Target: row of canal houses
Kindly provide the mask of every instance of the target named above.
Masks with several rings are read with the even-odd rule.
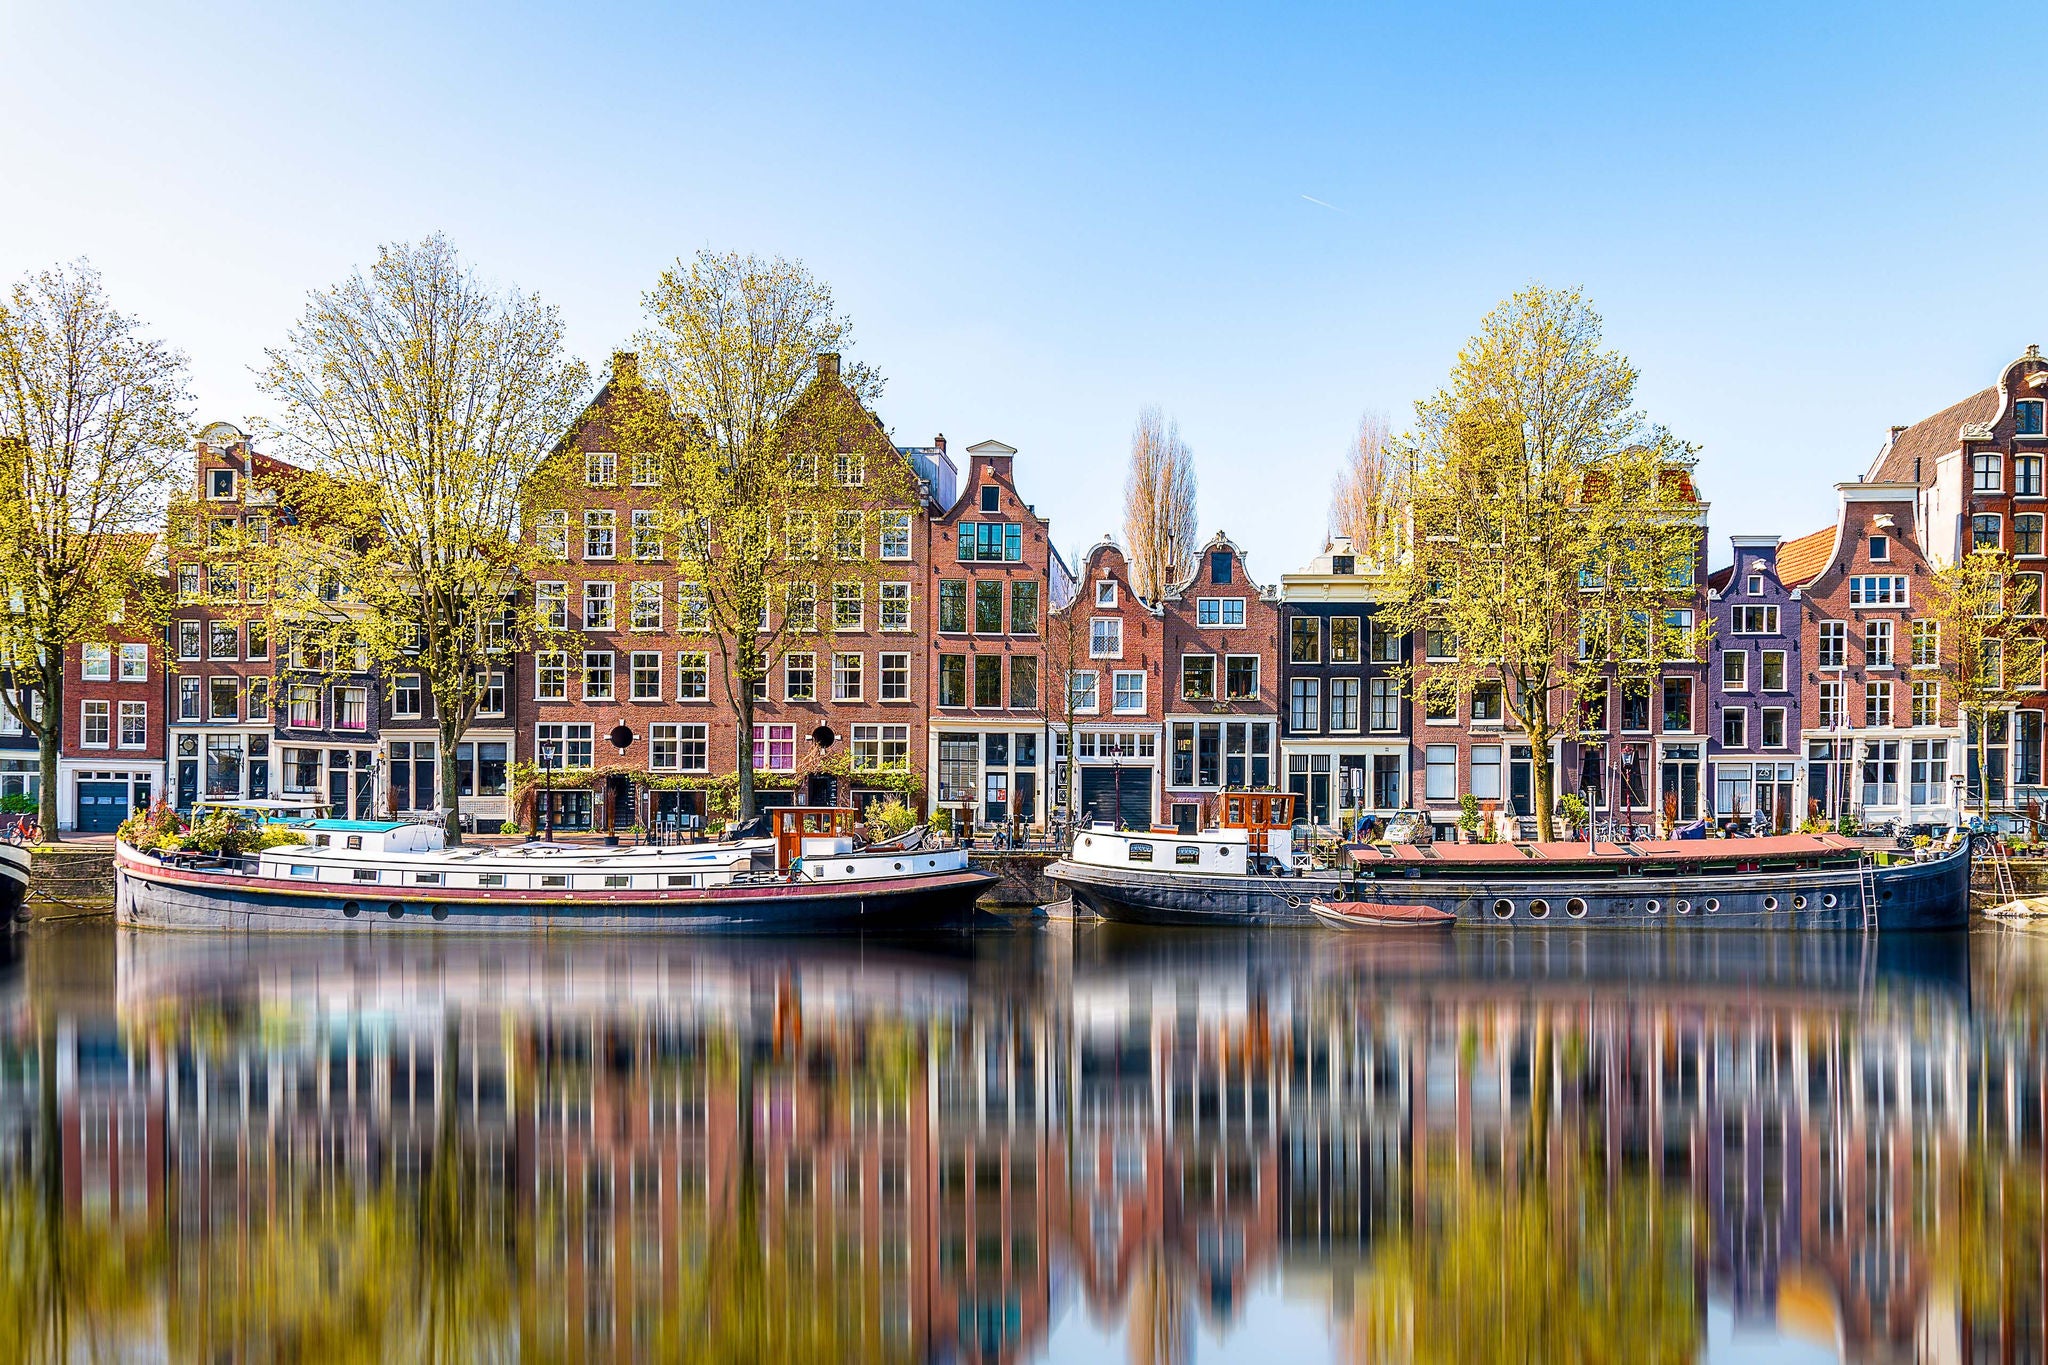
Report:
[[[804,400],[859,419],[830,476],[857,481],[869,460],[906,461],[914,497],[878,510],[857,551],[877,561],[858,592],[837,598],[769,679],[749,741],[770,802],[860,803],[897,795],[981,824],[1034,827],[1065,815],[1070,791],[1085,816],[1189,826],[1211,819],[1221,790],[1278,786],[1298,792],[1309,817],[1325,827],[1417,808],[1448,835],[1468,795],[1499,817],[1529,817],[1537,761],[1556,764],[1556,791],[1585,793],[1601,815],[1663,828],[1710,816],[1788,829],[1811,817],[1941,823],[1978,792],[1975,754],[1943,689],[1936,627],[1914,615],[1933,569],[1978,546],[2004,547],[2022,568],[2045,568],[2048,362],[2032,346],[1987,388],[1889,436],[1862,479],[1839,484],[1835,524],[1795,537],[1734,535],[1728,566],[1708,572],[1707,502],[1695,492],[1700,532],[1687,624],[1709,623],[1700,659],[1671,669],[1643,696],[1614,689],[1579,737],[1542,756],[1508,722],[1498,689],[1481,686],[1446,708],[1418,707],[1400,681],[1404,665],[1423,678],[1440,643],[1377,629],[1378,580],[1343,538],[1276,583],[1256,581],[1241,549],[1219,530],[1198,553],[1193,575],[1149,601],[1135,592],[1125,551],[1107,537],[1068,561],[1020,487],[1016,449],[988,439],[955,458],[942,435],[927,446],[897,446],[824,355]],[[736,769],[738,736],[710,640],[694,623],[694,596],[634,526],[647,474],[608,447],[607,403],[633,358],[626,354],[554,458],[583,467],[572,506],[542,510],[562,565],[533,589],[576,647],[510,653],[489,676],[484,713],[454,754],[437,753],[431,702],[417,675],[291,671],[262,624],[221,606],[202,566],[171,548],[165,565],[176,604],[165,632],[117,625],[68,663],[59,800],[66,827],[101,832],[158,798],[313,798],[356,818],[432,810],[439,764],[457,765],[464,812],[483,828],[551,815],[555,829],[606,829],[707,812],[707,787]],[[211,521],[274,516],[261,476],[284,468],[230,424],[214,423],[196,441],[194,488]],[[2043,693],[1991,727],[1984,778],[1994,807],[2017,810],[2040,799]],[[0,707],[0,796],[36,792],[34,744]],[[2040,613],[2039,573],[2011,609]]]

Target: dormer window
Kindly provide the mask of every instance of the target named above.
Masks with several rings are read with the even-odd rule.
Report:
[[[209,471],[208,496],[214,500],[233,500],[236,495],[236,475],[234,470],[226,468],[217,468]]]
[[[1098,607],[1114,607],[1117,602],[1117,588],[1114,580],[1105,578],[1096,582],[1095,603]]]
[[[1873,562],[1887,562],[1889,558],[1889,539],[1887,535],[1874,534],[1869,537],[1868,546],[1869,559]]]
[[[2044,434],[2044,401],[2037,399],[2017,400],[2014,405],[2014,431],[2017,436],[2040,436]]]
[[[1764,588],[1764,576],[1760,573],[1752,573],[1747,576],[1745,588],[1746,595],[1759,596],[1763,594]]]
[[[980,511],[985,514],[994,513],[1000,511],[1000,490],[997,485],[985,484],[980,487],[979,494],[979,503]]]

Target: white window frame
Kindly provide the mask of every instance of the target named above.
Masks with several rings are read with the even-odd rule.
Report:
[[[116,733],[117,747],[126,750],[141,750],[147,748],[149,742],[148,719],[148,702],[139,700],[124,700],[119,702]],[[131,717],[135,719],[136,739],[131,743],[128,738]]]
[[[148,678],[148,661],[149,647],[147,643],[137,642],[125,642],[120,645],[119,680],[125,682],[146,682]]]
[[[616,664],[614,652],[609,650],[584,650],[581,656],[582,701],[616,701]],[[592,682],[602,678],[602,691],[592,691]]]
[[[1120,617],[1090,617],[1089,655],[1090,659],[1120,659],[1123,655],[1123,623]],[[1110,585],[1114,589],[1113,581]]]
[[[629,687],[628,700],[635,702],[659,702],[662,698],[663,656],[660,651],[650,651],[640,650],[629,653]],[[642,684],[649,670],[653,678],[651,690],[643,691]]]
[[[104,699],[86,699],[81,702],[80,744],[82,748],[108,749],[113,747],[113,719],[111,702]],[[93,738],[97,729],[98,739]]]
[[[1095,670],[1071,670],[1068,676],[1069,698],[1069,708],[1074,714],[1099,715],[1099,672]]]
[[[582,586],[582,594],[580,620],[581,629],[587,632],[610,632],[616,630],[616,584],[608,580],[586,580]]]
[[[865,655],[858,652],[833,652],[831,670],[832,700],[836,703],[859,703],[865,700]]]
[[[1147,673],[1143,670],[1112,670],[1112,714],[1126,715],[1143,714],[1147,706]],[[1127,686],[1135,681],[1135,703],[1126,705]]]

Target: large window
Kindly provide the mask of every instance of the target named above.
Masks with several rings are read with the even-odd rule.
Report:
[[[1227,655],[1225,661],[1225,698],[1232,701],[1257,700],[1260,691],[1259,670],[1260,658],[1256,655]]]
[[[1369,686],[1370,698],[1369,724],[1374,732],[1397,732],[1401,726],[1401,691],[1398,679],[1380,677],[1371,679]]]
[[[1401,663],[1402,650],[1401,646],[1402,636],[1375,623],[1370,627],[1371,642],[1370,646],[1371,660],[1378,663]]]
[[[996,580],[986,580],[975,583],[974,631],[979,634],[1000,634],[1003,630],[1003,613],[1004,583]]]
[[[388,774],[392,811],[428,811],[437,809],[439,793],[436,777],[436,744],[430,741],[394,741],[389,744]]]
[[[1360,618],[1353,616],[1330,617],[1329,626],[1329,661],[1334,664],[1355,664],[1361,660],[1361,629]]]
[[[1850,577],[1849,582],[1849,599],[1851,607],[1905,607],[1909,605],[1908,579],[1905,575],[1866,575]]]
[[[708,653],[704,651],[684,651],[677,654],[676,701],[702,701],[708,699]]]
[[[879,513],[880,557],[885,560],[906,560],[912,557],[911,523],[912,513],[901,510],[885,510]]]
[[[568,668],[566,651],[540,651],[535,654],[535,696],[537,701],[555,701],[566,700],[568,695]]]
[[[582,614],[582,626],[585,631],[609,631],[614,629],[614,584],[607,581],[587,581],[583,587]]]
[[[1893,622],[1888,619],[1875,619],[1865,622],[1865,664],[1869,667],[1890,667],[1893,663]]]
[[[1113,675],[1114,690],[1112,711],[1122,714],[1141,714],[1146,708],[1146,674],[1141,671],[1116,671]]]
[[[792,653],[784,657],[784,697],[786,701],[799,702],[808,702],[816,700],[816,655],[808,652]]]
[[[885,632],[905,632],[911,629],[911,584],[904,582],[886,582],[878,584],[878,627]]]
[[[832,657],[832,699],[836,702],[858,702],[864,698],[864,656],[859,653],[835,653]]]
[[[2014,431],[2017,436],[2039,436],[2044,434],[2043,415],[2044,403],[2039,399],[2022,399],[2014,401]]]
[[[1002,704],[1002,655],[981,655],[974,658],[974,705],[978,708],[1000,708]]]
[[[967,703],[966,680],[966,656],[955,654],[940,655],[938,662],[938,695],[937,704],[941,707],[965,707]]]
[[[1095,713],[1099,711],[1099,674],[1093,671],[1077,670],[1069,673],[1069,708],[1078,713]]]
[[[1245,599],[1240,597],[1228,598],[1207,597],[1197,599],[1197,625],[1204,627],[1242,627],[1245,623]]]
[[[1752,634],[1778,634],[1779,608],[1774,605],[1738,605],[1732,611],[1732,633],[1737,635]]]
[[[656,512],[637,510],[631,513],[631,519],[634,559],[643,561],[660,560],[664,554],[663,540]]]
[[[663,627],[664,608],[662,583],[656,582],[638,582],[632,585],[631,629],[636,632],[660,631]]]
[[[614,682],[614,657],[611,651],[585,651],[582,656],[583,700],[613,700],[615,695]]]
[[[1741,750],[1747,748],[1747,726],[1748,712],[1743,707],[1724,708],[1721,714],[1721,747],[1732,750]]]
[[[857,582],[834,582],[833,625],[835,631],[857,631],[864,628],[864,584]]]
[[[2014,493],[2018,496],[2041,496],[2043,492],[2043,457],[2038,454],[2022,454],[2014,457]]]
[[[655,651],[636,651],[631,654],[629,660],[630,682],[630,698],[635,701],[658,701],[661,697],[662,654]]]
[[[148,680],[148,645],[144,643],[125,643],[120,646],[120,680],[124,682],[140,682]]]
[[[111,746],[111,703],[103,700],[87,700],[82,703],[81,745],[88,748],[107,748]]]
[[[1090,620],[1090,640],[1089,653],[1091,658],[1121,658],[1123,649],[1122,622],[1119,618],[1098,618]]]
[[[908,701],[910,694],[910,654],[900,652],[890,652],[879,655],[878,668],[880,679],[880,701]]]
[[[1737,691],[1748,690],[1748,654],[1743,651],[1728,651],[1722,655],[1722,685],[1724,690]]]
[[[961,522],[957,528],[957,557],[960,562],[1022,562],[1022,527],[1015,523],[985,522]]]
[[[119,721],[118,744],[123,749],[146,749],[149,740],[147,715],[148,705],[143,701],[121,701],[119,705]]]
[[[1819,683],[1817,693],[1818,709],[1816,720],[1819,727],[1825,729],[1838,727],[1844,723],[1844,683],[1839,680],[1825,680]]]
[[[1290,661],[1299,664],[1312,664],[1321,662],[1321,619],[1315,616],[1302,614],[1293,617],[1290,626]]]
[[[1361,680],[1356,678],[1331,678],[1329,686],[1329,729],[1333,732],[1347,733],[1356,732],[1359,728]]]
[[[1189,654],[1182,657],[1181,684],[1181,696],[1184,701],[1212,700],[1216,697],[1215,678],[1216,659],[1214,655],[1201,655]]]
[[[395,718],[417,719],[422,714],[422,698],[421,675],[414,673],[394,675],[392,686],[392,713]]]
[[[1292,733],[1300,734],[1315,733],[1321,731],[1321,680],[1314,678],[1295,678],[1290,680],[1289,726]]]
[[[1978,514],[1971,517],[1971,550],[1999,549],[2001,545],[2001,518],[1995,514]]]
[[[1171,728],[1171,783],[1175,788],[1232,789],[1267,787],[1272,783],[1272,727],[1269,721],[1227,721],[1175,722]]]
[[[1013,580],[1010,585],[1010,633],[1020,635],[1034,635],[1038,634],[1039,584],[1028,580]]]
[[[900,724],[856,725],[852,727],[852,762],[855,771],[904,770],[909,766],[909,726]]]
[[[1972,457],[1973,491],[1977,493],[1994,493],[2002,491],[2002,456],[1995,452],[1982,452]]]
[[[592,560],[608,560],[614,558],[616,543],[616,512],[609,509],[594,509],[585,512],[585,529],[584,558]]]
[[[209,679],[208,698],[208,719],[212,721],[234,721],[240,718],[240,684],[238,679],[233,677],[215,677]]]
[[[1470,751],[1470,794],[1481,801],[1498,801],[1502,795],[1502,747],[1498,745],[1473,745]]]
[[[537,756],[544,767],[554,771],[592,768],[594,760],[594,726],[590,723],[556,723],[537,725]]]
[[[650,745],[650,769],[657,771],[701,772],[708,769],[708,726],[701,723],[657,723],[649,727]]]
[[[944,580],[939,583],[939,606],[938,629],[941,633],[965,633],[967,629],[967,582],[959,580]]]
[[[1892,683],[1887,680],[1873,680],[1865,683],[1865,706],[1864,725],[1874,728],[1892,725]]]
[[[112,681],[112,655],[110,645],[102,644],[83,644],[81,651],[81,678],[86,681]]]
[[[1825,620],[1818,623],[1818,646],[1816,664],[1820,667],[1842,667],[1846,665],[1847,625],[1842,621]]]
[[[1457,772],[1457,746],[1453,744],[1440,745],[1425,746],[1425,799],[1432,801],[1454,801],[1458,795]]]
[[[1786,650],[1766,650],[1760,652],[1760,688],[1766,692],[1782,692],[1787,690]]]
[[[334,729],[342,731],[367,731],[369,727],[369,694],[367,688],[351,686],[334,688]]]
[[[2035,556],[2043,553],[2043,515],[2038,513],[2021,513],[2013,517],[2014,536],[2013,553],[2018,556]]]
[[[1910,725],[1917,727],[1932,727],[1940,724],[1940,682],[1930,679],[1916,679],[1911,686],[1911,698]]]
[[[753,728],[754,762],[757,769],[770,772],[785,772],[794,770],[795,752],[795,726],[790,724],[774,724],[756,723]]]
[[[1949,799],[1948,764],[1948,743],[1944,740],[1912,740],[1909,747],[1910,802],[1916,805],[1942,805]]]
[[[1780,749],[1787,746],[1788,740],[1786,708],[1780,707],[1765,707],[1760,711],[1759,742],[1761,747],[1767,749]]]

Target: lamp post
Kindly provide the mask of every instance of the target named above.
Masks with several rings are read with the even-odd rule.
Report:
[[[554,832],[553,817],[554,810],[553,803],[552,773],[557,751],[556,743],[545,741],[540,744],[540,755],[545,791],[543,809],[544,837],[547,842],[552,842]]]
[[[1952,774],[1950,780],[1952,785],[1956,827],[1959,831],[1965,827],[1964,808],[1966,777],[1961,771]]]
[[[1113,796],[1112,826],[1120,830],[1123,826],[1121,802],[1121,757],[1112,757],[1112,772]]]

